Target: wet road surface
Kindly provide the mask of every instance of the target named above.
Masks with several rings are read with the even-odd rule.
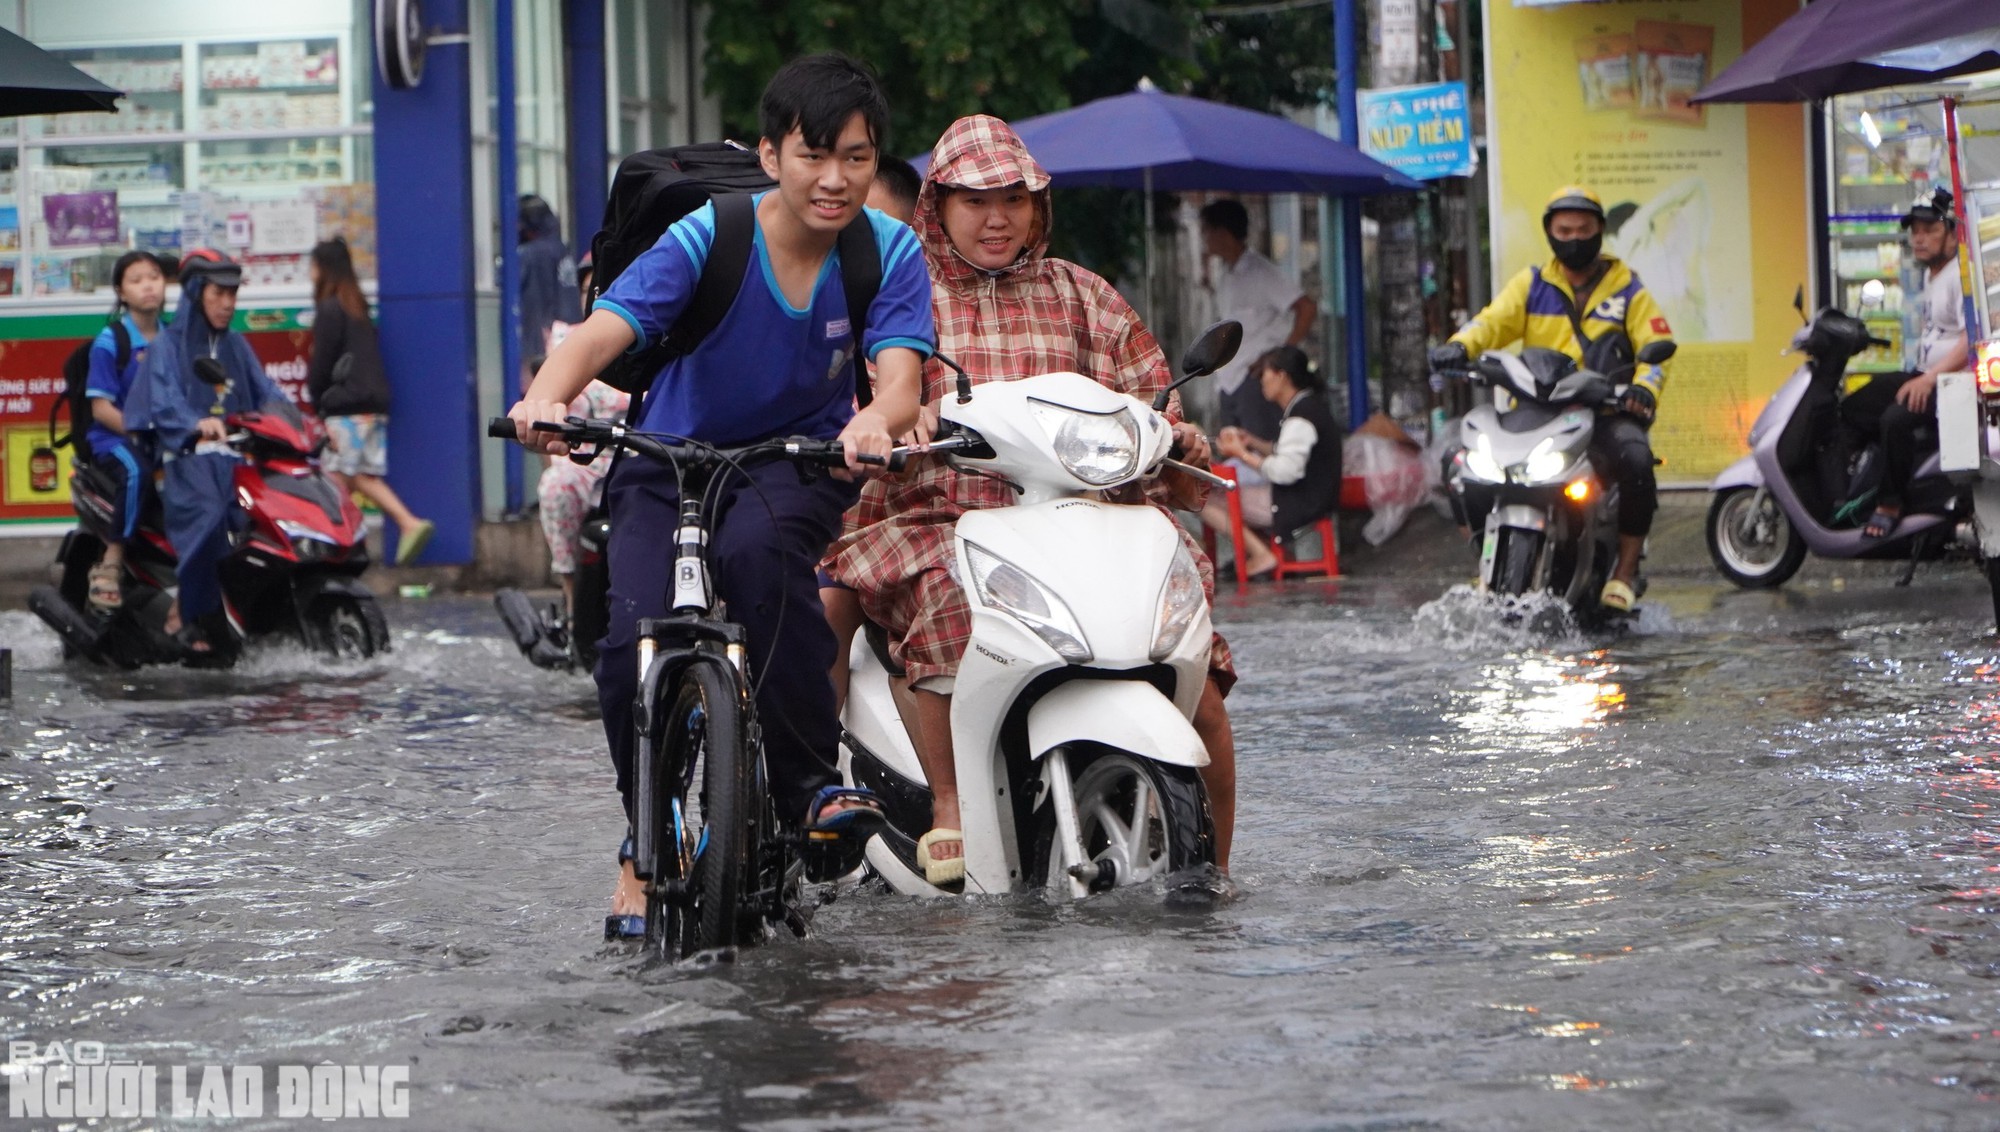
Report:
[[[276,650],[229,674],[91,672],[59,665],[52,640],[24,613],[0,613],[0,644],[16,649],[15,701],[0,707],[0,1038],[108,1044],[109,1055],[157,1064],[408,1064],[412,1128],[1587,1129],[2000,1127],[2000,663],[1983,590],[1967,571],[1930,570],[1907,592],[1873,581],[1757,595],[1692,581],[1657,583],[1637,630],[1612,638],[1511,630],[1439,582],[1290,583],[1218,609],[1246,678],[1232,699],[1242,768],[1233,903],[1203,915],[1170,911],[1142,890],[1068,907],[1020,897],[924,904],[885,895],[850,895],[820,912],[810,940],[780,940],[723,966],[651,967],[597,942],[620,829],[588,681],[529,669],[479,598],[390,604],[397,651],[383,661],[341,668]],[[162,1116],[95,1127],[206,1127]]]

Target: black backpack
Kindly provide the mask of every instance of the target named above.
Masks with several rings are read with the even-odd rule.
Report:
[[[91,351],[97,338],[93,334],[68,355],[63,364],[64,389],[62,395],[51,405],[48,425],[51,448],[73,445],[80,452],[84,447],[84,439],[93,418],[87,393]],[[109,324],[113,336],[115,357],[114,372],[122,373],[133,353],[131,336],[120,317]],[[57,420],[66,406],[69,411],[70,431],[57,435]]]
[[[733,142],[711,142],[637,152],[621,160],[613,179],[603,228],[592,240],[593,301],[676,221],[712,201],[716,209],[716,232],[690,304],[662,339],[618,359],[599,376],[605,382],[634,396],[629,419],[638,420],[639,400],[663,365],[694,350],[723,319],[742,286],[754,240],[755,220],[751,194],[776,187],[762,169],[756,152]],[[857,217],[840,233],[838,249],[855,353],[856,399],[861,406],[869,405],[872,395],[860,349],[868,311],[880,287],[882,268],[879,249],[866,215]]]

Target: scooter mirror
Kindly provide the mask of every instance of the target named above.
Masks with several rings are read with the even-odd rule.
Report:
[[[204,357],[195,359],[193,367],[197,375],[210,385],[218,386],[227,384],[229,379],[225,369],[216,359]]]
[[[1240,348],[1242,340],[1242,325],[1235,320],[1224,320],[1213,325],[1203,332],[1184,354],[1181,361],[1183,375],[1157,394],[1153,404],[1154,411],[1161,412],[1166,409],[1172,392],[1194,378],[1213,373],[1231,360]]]
[[[1636,353],[1636,360],[1642,364],[1659,365],[1672,358],[1676,352],[1677,344],[1670,340],[1659,340],[1647,344]]]

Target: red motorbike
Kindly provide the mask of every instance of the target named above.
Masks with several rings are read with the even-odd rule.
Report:
[[[82,524],[64,537],[52,572],[59,583],[37,587],[29,596],[29,607],[61,636],[67,654],[122,668],[182,662],[216,665],[232,664],[248,639],[281,635],[298,639],[311,649],[342,659],[363,659],[390,647],[386,623],[374,594],[358,580],[370,563],[361,515],[352,501],[319,466],[316,455],[325,442],[322,429],[287,402],[225,418],[228,447],[240,458],[233,480],[239,512],[231,524],[231,549],[219,567],[230,633],[211,653],[189,654],[164,628],[176,583],[176,555],[164,531],[162,508],[153,492],[143,492],[142,514],[126,547],[122,605],[106,614],[88,605],[88,572],[100,560],[114,514],[111,483],[85,458],[75,462],[71,499]]]

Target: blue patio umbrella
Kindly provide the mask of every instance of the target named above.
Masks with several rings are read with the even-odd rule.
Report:
[[[1277,116],[1209,100],[1163,93],[1144,80],[1136,91],[1009,123],[1058,187],[1099,186],[1146,190],[1146,230],[1152,231],[1152,191],[1213,191],[1320,194],[1355,196],[1421,190],[1424,185],[1349,145]],[[1152,319],[1152,243],[1146,242],[1146,314]],[[921,174],[928,168],[928,154],[913,161]]]
[[[2000,0],[1818,0],[1791,16],[1753,46],[1694,96],[1694,102],[1798,102],[1896,85],[1927,82],[2000,67]]]

